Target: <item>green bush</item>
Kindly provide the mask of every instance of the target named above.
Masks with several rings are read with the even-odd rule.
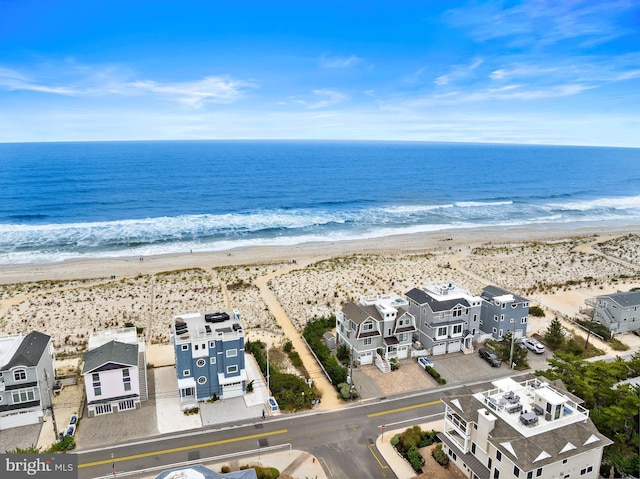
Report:
[[[530,306],[529,309],[529,315],[536,317],[544,317],[545,315],[544,310],[539,306]]]
[[[324,344],[323,335],[326,331],[335,327],[335,315],[329,317],[317,318],[309,322],[304,329],[303,335],[310,347],[314,352],[318,359],[324,367],[331,379],[332,384],[336,385],[346,382],[348,374],[348,370],[340,364],[337,358],[331,354],[331,350]]]
[[[303,365],[303,363],[297,351],[292,351],[288,353],[288,356],[293,366],[297,368],[301,368]]]
[[[440,465],[445,467],[448,466],[449,462],[449,458],[447,454],[443,451],[442,446],[441,444],[437,444],[435,448],[433,448],[432,452],[432,456]]]
[[[401,434],[396,434],[391,438],[390,443],[394,448],[399,444]]]
[[[291,341],[286,341],[283,346],[283,351],[288,354],[293,350],[293,346]]]
[[[432,367],[430,366],[426,366],[426,370],[440,385],[446,384],[446,379],[441,377],[440,373]]]
[[[616,338],[612,338],[609,342],[609,343],[614,350],[619,351],[625,351],[629,349],[629,347],[627,344],[623,343],[617,339]]]
[[[424,463],[424,460],[421,455],[418,449],[414,445],[407,451],[407,458],[409,462],[413,468],[416,472],[420,472]]]

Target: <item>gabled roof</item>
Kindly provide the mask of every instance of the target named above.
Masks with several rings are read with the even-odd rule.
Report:
[[[138,345],[123,343],[116,341],[110,341],[95,349],[85,352],[83,355],[84,364],[82,374],[94,371],[105,365],[110,363],[120,365],[124,367],[138,366]]]
[[[452,310],[455,306],[460,305],[464,307],[469,307],[470,305],[466,299],[462,298],[458,298],[443,300],[439,300],[433,297],[423,290],[416,288],[414,288],[407,292],[406,296],[421,305],[427,304],[433,312],[446,311]]]
[[[481,295],[482,299],[492,299],[495,297],[507,295],[512,295],[515,303],[528,302],[530,301],[526,298],[505,289],[492,285],[488,285],[483,288]]]
[[[357,324],[362,324],[366,319],[371,318],[377,321],[381,321],[382,319],[376,307],[374,306],[362,306],[352,302],[349,302],[343,306],[342,311],[346,319],[350,320]]]
[[[598,296],[598,298],[608,298],[615,302],[622,307],[640,306],[640,291],[633,291],[631,292],[620,292],[615,294],[605,295]]]
[[[34,331],[25,336],[11,359],[3,368],[7,370],[18,366],[31,367],[37,366],[49,343],[51,337],[45,334],[35,331]]]

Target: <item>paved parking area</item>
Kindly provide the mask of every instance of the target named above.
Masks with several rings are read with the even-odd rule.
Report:
[[[37,445],[41,429],[43,425],[41,423],[32,425],[13,428],[0,431],[0,452],[4,453],[7,450],[12,450],[18,448],[24,449],[32,445]],[[49,422],[52,419],[48,418]]]
[[[400,360],[400,369],[384,374],[374,365],[360,366],[353,370],[354,383],[361,399],[365,399],[418,391],[439,387],[438,383],[418,364],[416,358]],[[505,363],[499,368],[491,367],[487,362],[479,357],[477,351],[480,346],[476,346],[474,353],[470,354],[456,353],[434,356],[429,356],[435,368],[447,382],[447,385],[454,385],[509,376],[520,371],[510,370]],[[548,367],[546,357],[552,357],[551,353],[547,352],[540,354],[528,352],[529,372]]]

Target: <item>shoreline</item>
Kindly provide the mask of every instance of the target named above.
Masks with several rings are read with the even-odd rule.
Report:
[[[385,254],[441,252],[464,246],[479,246],[486,243],[501,244],[541,241],[555,241],[586,236],[621,235],[632,233],[640,234],[640,225],[563,227],[555,225],[551,227],[477,228],[442,230],[436,232],[403,234],[367,239],[302,243],[288,246],[275,245],[242,247],[219,251],[173,253],[139,257],[118,257],[73,259],[52,263],[31,263],[0,265],[0,284],[11,284],[52,280],[68,280],[110,278],[113,274],[118,278],[206,266],[256,265],[304,260],[316,260],[360,254]]]

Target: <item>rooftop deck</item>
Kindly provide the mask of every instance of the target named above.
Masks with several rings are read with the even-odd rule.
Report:
[[[240,322],[240,316],[237,310],[221,310],[216,312],[206,313],[192,313],[182,314],[174,316],[171,327],[173,336],[176,344],[189,343],[195,340],[212,340],[219,339],[226,340],[237,339],[244,336],[243,328]]]
[[[553,388],[547,383],[538,379],[528,380],[520,383],[508,378],[493,382],[495,388],[473,395],[485,405],[490,412],[506,422],[524,436],[529,437],[574,423],[588,419],[589,411],[572,400],[562,392]],[[536,403],[536,398],[554,406],[550,413]]]

